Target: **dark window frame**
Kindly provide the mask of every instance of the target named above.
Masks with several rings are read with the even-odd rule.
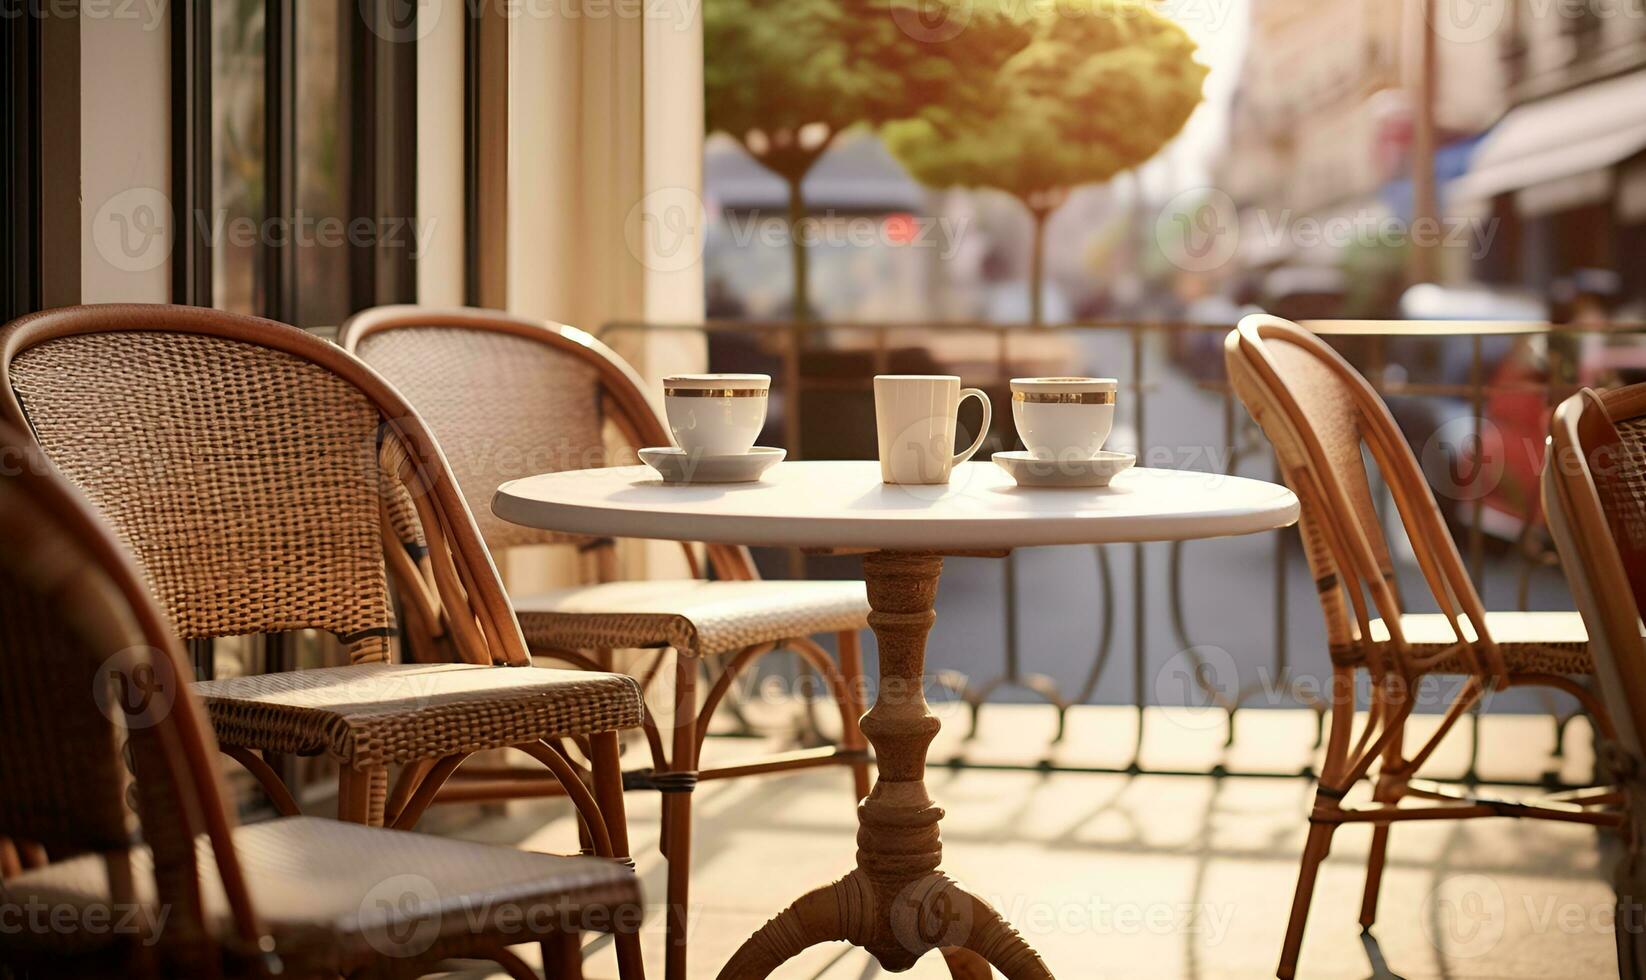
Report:
[[[296,120],[297,82],[297,15],[295,0],[265,0],[264,31],[264,222],[279,222],[288,229],[296,209],[298,130]],[[275,238],[265,237],[260,246],[260,260],[263,272],[263,308],[257,313],[282,322],[296,322],[298,307],[297,257],[289,233]]]
[[[30,26],[31,18],[21,17],[0,22],[0,61],[0,104],[5,107],[0,119],[0,204],[0,225],[8,239],[4,260],[0,267],[0,317],[7,320],[40,308],[38,275],[40,202],[37,184],[40,139],[37,100],[39,43],[38,30]]]
[[[77,9],[71,7],[42,12],[30,7],[14,9],[15,0],[0,0],[7,9],[0,21],[0,232],[6,243],[0,263],[0,322],[45,308],[76,304],[80,299],[81,262],[79,21]]]
[[[464,302],[471,306],[480,306],[479,290],[480,244],[478,231],[480,210],[479,175],[480,171],[479,140],[481,83],[480,78],[482,23],[482,11],[471,11],[464,21],[464,215],[465,219],[463,261],[464,283]]]
[[[351,305],[358,309],[384,302],[416,302],[416,234],[411,221],[396,219],[417,217],[417,41],[402,38],[413,25],[392,21],[388,2],[379,1],[349,21],[351,118],[360,124],[353,127],[351,212],[377,219],[379,232],[373,248],[352,248],[350,286]]]
[[[171,7],[171,48],[172,190],[174,243],[172,257],[172,301],[188,305],[211,306],[213,301],[213,272],[209,239],[211,222],[195,218],[210,214],[213,204],[212,168],[214,164],[212,130],[211,4],[175,3]]]
[[[500,3],[485,2],[467,5],[464,45],[464,216],[463,289],[464,301],[468,306],[502,308],[507,301],[507,226],[509,26],[508,15]]]

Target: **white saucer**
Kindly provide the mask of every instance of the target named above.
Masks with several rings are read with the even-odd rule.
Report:
[[[654,469],[669,483],[692,484],[720,484],[757,482],[765,471],[786,457],[786,449],[756,446],[744,454],[690,454],[676,447],[647,448],[639,450],[639,457]]]
[[[1042,488],[1083,488],[1106,487],[1113,478],[1133,466],[1137,460],[1133,454],[1101,451],[1093,458],[1037,459],[1025,451],[995,453],[991,459],[1009,473],[1019,486]]]

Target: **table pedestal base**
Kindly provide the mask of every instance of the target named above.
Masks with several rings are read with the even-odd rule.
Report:
[[[1011,980],[1051,980],[1052,975],[1040,957],[994,909],[939,872],[915,880],[887,903],[876,899],[876,887],[860,869],[834,883],[807,894],[755,933],[720,972],[720,980],[762,980],[804,949],[821,942],[846,941],[870,952],[888,972],[906,971],[925,953],[941,948],[955,980],[990,980],[992,965]]]
[[[924,780],[927,751],[941,724],[928,709],[924,689],[924,659],[942,561],[939,555],[880,552],[863,558],[870,608],[869,622],[879,642],[881,686],[874,707],[862,718],[862,731],[877,752],[878,780],[859,808],[857,869],[835,883],[808,893],[753,935],[722,969],[719,980],[761,980],[807,947],[823,942],[847,941],[869,952],[889,972],[905,971],[930,950],[942,949],[956,980],[987,980],[991,964],[1012,980],[1054,980],[1044,962],[995,910],[942,874],[938,825],[944,813],[928,795]]]

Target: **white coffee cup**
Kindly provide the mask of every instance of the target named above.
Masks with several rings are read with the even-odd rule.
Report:
[[[1097,456],[1112,430],[1118,385],[1115,379],[1061,377],[1012,379],[1011,384],[1014,423],[1026,449],[1037,459],[1086,460]]]
[[[737,455],[749,453],[763,427],[767,413],[770,379],[767,375],[743,374],[679,374],[664,378],[664,406],[671,432],[677,447],[689,453],[711,455]]]
[[[986,394],[977,388],[961,388],[960,377],[924,375],[881,375],[874,378],[874,387],[879,456],[883,481],[890,484],[924,485],[948,483],[953,467],[972,458],[986,438],[992,418],[992,407]],[[957,454],[953,452],[960,401],[973,396],[982,403],[983,415],[977,437],[968,448]]]

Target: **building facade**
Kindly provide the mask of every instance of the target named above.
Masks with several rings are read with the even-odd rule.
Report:
[[[1477,271],[1482,279],[1495,283],[1520,283],[1540,291],[1557,292],[1588,269],[1614,273],[1619,286],[1618,303],[1642,299],[1642,250],[1646,248],[1646,0],[1515,0],[1498,39],[1509,108],[1478,152],[1469,173],[1455,184],[1454,194],[1493,215],[1500,231]]]
[[[1412,207],[1410,176],[1415,113],[1414,86],[1420,67],[1421,11],[1416,5],[1382,0],[1252,0],[1250,42],[1232,117],[1230,149],[1220,168],[1220,183],[1241,214],[1241,263],[1251,272],[1299,267],[1336,269],[1368,261],[1399,270]],[[1440,175],[1462,170],[1474,141],[1504,109],[1503,64],[1494,46],[1437,32],[1435,114]],[[1467,275],[1467,262],[1447,258],[1444,279]],[[1436,20],[1468,0],[1437,0]]]

